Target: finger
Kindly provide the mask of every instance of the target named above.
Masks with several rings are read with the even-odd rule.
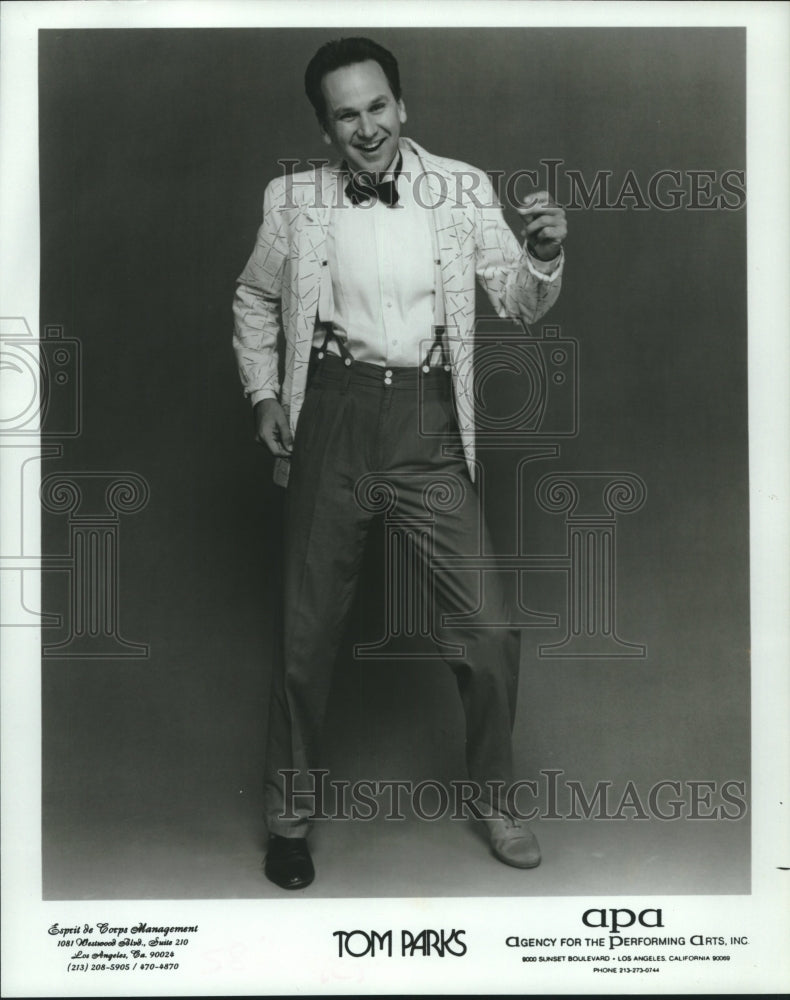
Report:
[[[526,225],[526,233],[531,234],[547,227],[555,227],[558,221],[557,218],[550,215],[541,215]]]
[[[556,207],[556,203],[547,191],[539,191],[524,198],[521,204],[516,206],[517,211],[523,215],[537,212],[541,212],[551,207]]]
[[[566,234],[561,230],[549,227],[538,233],[540,242],[549,242],[562,243]]]
[[[272,439],[270,435],[263,435],[258,437],[258,442],[268,450],[271,454],[276,456],[279,455],[279,445]]]
[[[542,236],[542,234],[549,233],[562,239],[566,238],[567,234],[567,227],[562,220],[559,224],[555,221],[546,225],[540,225],[533,228],[525,227],[523,234],[529,238]]]
[[[522,218],[528,218],[545,212],[552,207],[545,204],[536,204],[538,205],[522,206],[516,206],[518,212]]]
[[[562,251],[562,245],[560,241],[542,241],[541,243],[531,246],[530,250],[532,254],[545,262],[556,259]]]
[[[562,240],[567,237],[567,231],[564,227],[550,226],[545,226],[534,231],[530,231],[525,227],[520,230],[520,237],[531,240],[540,239],[548,237]]]
[[[549,203],[544,202],[542,203],[516,206],[517,210],[522,216],[529,215],[533,215],[541,213],[548,213],[557,215],[564,214],[564,208],[553,202]]]
[[[526,225],[532,225],[539,223],[545,225],[551,225],[560,226],[566,224],[566,219],[564,214],[561,210],[558,212],[553,212],[544,208],[541,212],[527,213],[521,216],[521,222]]]
[[[271,454],[277,457],[288,457],[289,453],[281,446],[275,425],[267,425],[258,436],[257,440],[269,450]]]
[[[551,202],[551,194],[546,190],[540,189],[542,190],[535,191],[527,195],[521,199],[522,204],[526,206],[532,205],[538,203],[542,203],[546,204]]]
[[[292,450],[293,438],[287,419],[283,417],[277,421],[277,432],[282,446],[288,454]]]

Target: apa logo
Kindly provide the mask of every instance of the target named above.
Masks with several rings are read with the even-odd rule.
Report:
[[[600,909],[592,908],[585,911],[581,918],[586,927],[597,928],[608,928],[613,933],[632,926],[638,922],[642,927],[652,928],[663,927],[662,914],[662,909],[644,909],[637,914],[633,910],[626,908],[618,908]],[[652,915],[652,921],[647,920]]]

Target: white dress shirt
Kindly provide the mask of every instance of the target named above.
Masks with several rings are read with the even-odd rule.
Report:
[[[420,169],[419,160],[406,149],[398,182],[398,203],[391,207],[375,199],[353,207],[344,190],[338,205],[332,209],[327,242],[327,255],[331,278],[332,303],[321,301],[320,320],[332,322],[336,335],[343,340],[355,360],[386,366],[418,366],[422,362],[433,333],[435,302],[435,267],[430,213],[415,200],[413,181]],[[317,347],[323,340],[324,333],[318,329],[315,342]],[[330,350],[339,354],[337,345],[331,342]],[[381,177],[387,179],[391,170]]]

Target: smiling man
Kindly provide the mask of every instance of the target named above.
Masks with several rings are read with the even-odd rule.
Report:
[[[369,60],[336,69],[315,80],[316,72],[308,83],[311,99],[315,99],[325,141],[334,145],[345,161],[351,172],[382,173],[392,166],[397,155],[401,125],[406,123],[406,113],[403,101],[393,93],[391,84],[382,66],[377,61]],[[390,68],[390,73],[397,74],[397,67],[394,63]]]
[[[424,523],[429,483],[454,488],[454,500],[434,509],[430,535],[417,533],[413,556],[431,580],[432,617],[458,686],[466,722],[466,757],[476,816],[486,823],[494,857],[514,867],[531,868],[541,861],[536,836],[511,813],[504,791],[513,783],[511,740],[519,664],[519,631],[514,627],[465,628],[441,623],[444,615],[461,615],[476,607],[478,594],[465,573],[433,572],[433,559],[467,553],[470,538],[490,552],[475,484],[473,393],[466,372],[474,335],[475,280],[481,283],[498,315],[533,322],[545,313],[559,295],[566,228],[564,212],[541,191],[522,207],[525,245],[521,247],[504,220],[488,176],[470,165],[433,155],[400,133],[407,120],[396,59],[369,38],[345,38],[323,45],[307,67],[304,84],[325,141],[337,151],[338,163],[273,180],[265,190],[263,219],[252,254],[237,284],[234,343],[243,386],[253,405],[257,439],[275,455],[275,481],[286,487],[283,658],[272,679],[264,803],[269,836],[264,873],[285,889],[303,888],[315,878],[307,843],[315,769],[321,768],[320,736],[335,658],[353,600],[368,531],[377,507],[364,492],[371,483],[385,483],[403,525]],[[492,579],[486,605],[497,623],[512,621],[505,597]],[[284,378],[280,386],[278,345],[284,333]]]

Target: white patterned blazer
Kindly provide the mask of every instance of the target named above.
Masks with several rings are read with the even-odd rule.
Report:
[[[245,394],[256,400],[278,393],[294,435],[306,389],[308,366],[320,304],[332,293],[326,246],[331,208],[338,203],[338,192],[344,181],[339,163],[273,179],[265,189],[262,221],[253,251],[238,281],[234,304],[234,347]],[[445,326],[461,439],[472,480],[474,476],[473,344],[475,317],[475,281],[480,280],[497,315],[530,323],[540,318],[554,303],[560,291],[564,255],[546,271],[523,250],[505,220],[489,179],[483,171],[458,161],[432,155],[411,140],[402,138],[400,143],[417,155],[425,175],[420,182],[421,199],[432,213],[437,280],[437,308],[440,324]],[[289,459],[275,461],[274,478],[282,487],[288,483]],[[281,330],[285,339],[284,377],[280,387],[278,348]]]

